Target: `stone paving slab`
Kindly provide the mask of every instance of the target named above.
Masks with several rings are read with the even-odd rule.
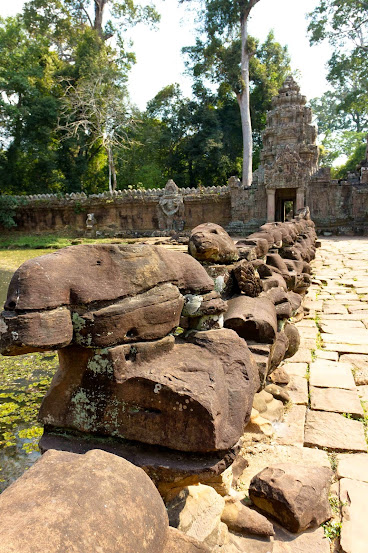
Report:
[[[351,370],[351,365],[348,363],[342,363],[319,359],[310,364],[310,386],[324,387],[326,388],[331,387],[355,390],[356,388],[353,376]]]
[[[340,480],[340,500],[342,504],[342,511],[343,523],[341,533],[341,548],[344,553],[367,553],[368,547],[368,525],[367,521],[368,503],[368,484],[358,481],[344,478]]]
[[[287,362],[282,365],[283,369],[285,369],[288,374],[289,375],[293,375],[303,377],[305,377],[307,373],[308,365],[307,363],[301,363]]]
[[[315,321],[310,320],[306,319],[302,319],[302,320],[297,323],[296,322],[296,326],[299,330],[302,328],[316,328],[316,324]]]
[[[274,523],[275,535],[273,546],[273,553],[330,553],[330,545],[328,539],[325,538],[323,529],[322,527],[304,532],[300,534],[293,534]],[[248,553],[247,548],[243,551]]]
[[[321,323],[322,322],[333,320],[352,321],[356,320],[361,321],[367,318],[368,316],[367,316],[364,311],[363,315],[362,315],[358,313],[350,314],[350,313],[345,315],[341,314],[331,314],[321,313],[319,318]]]
[[[339,356],[337,352],[330,351],[326,351],[321,349],[317,349],[316,348],[315,353],[316,358],[334,361],[338,362],[337,361],[339,360]]]
[[[339,344],[337,343],[327,342],[323,345],[325,350],[330,350],[345,354],[353,353],[356,354],[363,354],[368,355],[368,345],[361,344],[359,345],[343,343]]]
[[[357,392],[353,390],[340,389],[336,388],[319,388],[314,386],[310,386],[311,408],[315,410],[339,413],[348,413],[356,417],[362,417],[364,414]]]
[[[310,350],[300,348],[294,356],[288,359],[289,362],[296,362],[298,363],[303,362],[308,363],[308,364],[312,362],[312,355]]]
[[[300,340],[300,347],[304,349],[313,350],[315,350],[317,346],[316,345],[316,339],[306,338],[301,337]]]
[[[368,309],[366,309],[350,311],[350,309],[349,307],[349,312],[352,314],[359,316],[361,318],[366,317],[364,318],[368,317]]]
[[[338,463],[337,470],[337,475],[339,479],[344,478],[349,478],[355,480],[363,481],[368,483],[368,454],[364,453],[360,453],[356,454],[339,454],[337,458]]]
[[[321,333],[321,337],[324,343],[342,343],[354,345],[368,345],[368,329],[352,329],[348,328],[344,333],[342,331],[330,334],[331,333]]]
[[[355,332],[356,329],[366,330],[364,323],[360,320],[354,320],[350,321],[344,320],[338,319],[340,320],[336,320],[320,321],[319,325],[322,332],[333,334],[334,333],[340,333],[344,331]]]
[[[301,338],[306,339],[316,339],[318,335],[318,330],[316,326],[315,325],[312,327],[298,327],[299,333]],[[365,328],[364,326],[363,324],[363,328]]]
[[[302,447],[304,443],[304,427],[307,407],[304,405],[292,405],[291,409],[286,414],[283,422],[276,425],[277,435],[277,444],[296,446]]]
[[[364,434],[363,424],[359,421],[346,418],[339,414],[311,410],[307,412],[305,430],[305,436],[304,447],[310,447],[325,448],[328,450],[334,450],[340,452],[348,451],[361,452],[367,452],[367,446]]]
[[[368,385],[357,386],[358,397],[359,397],[361,401],[366,402],[368,402]]]
[[[294,404],[301,405],[308,405],[308,384],[307,379],[303,376],[292,375],[289,383],[285,388],[289,395],[291,400]]]
[[[348,314],[348,311],[346,307],[342,304],[337,303],[333,300],[334,301],[325,301],[323,305],[323,313],[328,314]]]

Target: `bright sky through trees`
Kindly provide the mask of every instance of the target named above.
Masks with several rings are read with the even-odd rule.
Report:
[[[149,30],[147,26],[139,25],[131,30],[131,37],[134,42],[133,50],[136,54],[137,63],[132,69],[129,81],[129,89],[132,101],[141,109],[145,108],[146,102],[155,96],[163,87],[175,82],[180,83],[185,94],[189,96],[191,88],[191,78],[183,76],[184,68],[184,60],[180,49],[195,43],[195,15],[182,5],[178,6],[175,0],[155,0],[154,3],[161,14],[161,22],[158,31]],[[249,25],[249,33],[264,42],[270,28],[274,29],[275,39],[283,45],[288,45],[293,69],[300,70],[300,75],[297,79],[301,87],[301,91],[309,99],[321,95],[327,88],[325,63],[329,59],[331,50],[327,44],[310,47],[306,34],[307,22],[304,14],[313,10],[319,0],[303,0],[302,2],[294,0],[261,0],[254,8]],[[15,14],[22,9],[25,0],[14,0],[10,3],[6,0],[0,0],[0,15],[4,17]],[[147,0],[138,0],[137,3],[147,3]]]

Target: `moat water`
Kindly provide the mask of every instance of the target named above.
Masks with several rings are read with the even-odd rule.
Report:
[[[4,357],[0,355],[0,493],[36,461],[40,454],[38,450],[37,443],[42,430],[38,425],[36,418],[40,402],[48,387],[51,378],[55,371],[57,364],[57,355],[53,352],[48,352],[44,354],[31,354],[13,357]],[[0,251],[0,312],[3,308],[9,283],[13,274],[12,270],[2,268]],[[29,251],[31,258],[33,252]]]

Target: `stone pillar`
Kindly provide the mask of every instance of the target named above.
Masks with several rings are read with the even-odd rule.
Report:
[[[304,189],[302,188],[298,188],[296,191],[296,212],[298,212],[298,210],[303,209],[305,206],[305,198]]]
[[[267,189],[267,222],[274,222],[275,220],[275,189]]]

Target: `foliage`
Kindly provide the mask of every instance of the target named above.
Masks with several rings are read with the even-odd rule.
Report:
[[[327,38],[336,49],[343,48],[347,42],[351,43],[354,49],[366,52],[368,49],[368,21],[367,16],[368,2],[364,0],[321,0],[314,10],[309,14],[310,20],[308,29],[311,36],[311,43],[315,44]]]
[[[0,195],[0,228],[2,227],[6,229],[10,229],[16,226],[15,218],[16,214],[17,207],[25,203],[20,200],[12,196]]]
[[[332,541],[340,537],[341,533],[342,524],[340,521],[334,520],[330,520],[332,521],[328,521],[322,525],[324,532],[325,537],[329,539],[329,541]]]
[[[333,168],[332,173],[332,177],[336,179],[343,179],[347,177],[349,172],[355,172],[359,164],[365,159],[366,147],[366,141],[362,142],[358,142],[354,150],[350,154],[346,162],[342,165]]]
[[[131,26],[143,21],[150,24],[157,22],[158,15],[152,6],[137,5],[131,0],[120,1],[114,0],[31,0],[25,4],[23,14],[13,18],[0,19],[0,177],[3,193],[12,194],[50,192],[74,192],[83,190],[89,193],[106,189],[111,161],[111,148],[104,150],[103,144],[105,135],[112,136],[107,121],[111,121],[111,112],[116,116],[118,100],[124,99],[124,108],[126,114],[127,96],[124,87],[128,72],[135,60],[130,44],[124,40],[124,32]],[[76,93],[84,97],[89,83],[99,87],[99,107],[109,105],[102,138],[94,140],[90,133],[92,127],[82,129],[77,133],[70,133],[71,117]],[[119,129],[114,134],[125,132],[119,120]],[[66,97],[69,102],[69,118],[66,109]],[[111,18],[106,21],[107,7]],[[108,41],[114,36],[113,46]],[[115,96],[115,106],[110,100]]]
[[[356,156],[360,151],[360,133],[367,132],[368,128],[368,63],[366,54],[368,50],[368,21],[367,16],[368,2],[359,0],[321,0],[314,10],[309,15],[310,21],[309,25],[310,39],[311,44],[316,44],[327,39],[333,47],[333,53],[328,63],[328,72],[327,79],[331,86],[331,90],[324,94],[321,99],[312,101],[312,106],[318,117],[318,124],[320,132],[324,134],[322,145],[329,151],[324,160],[325,165],[331,165],[333,160],[343,153],[351,157],[353,153],[349,147],[349,138],[347,132],[356,133]],[[341,175],[346,173],[351,164],[356,162],[353,158],[351,163],[335,173]]]

